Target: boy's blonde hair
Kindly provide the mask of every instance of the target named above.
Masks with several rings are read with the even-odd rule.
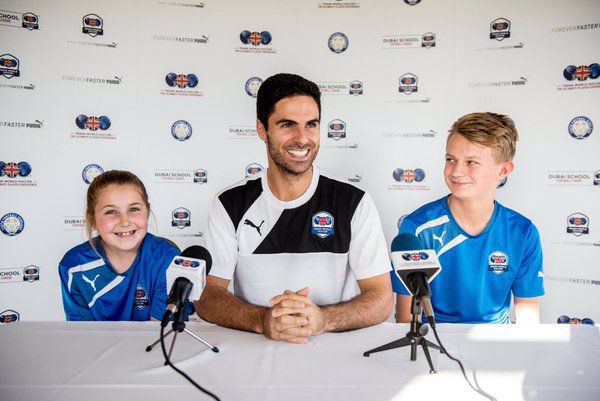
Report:
[[[466,115],[458,119],[452,126],[447,139],[447,143],[452,136],[458,133],[470,141],[493,149],[495,159],[499,162],[512,161],[516,151],[516,143],[518,140],[518,133],[512,119],[508,116],[489,112],[480,112]]]

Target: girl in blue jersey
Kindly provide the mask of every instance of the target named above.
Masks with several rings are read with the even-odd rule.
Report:
[[[86,222],[88,241],[73,248],[66,253],[59,265],[64,308],[67,320],[129,320],[142,321],[161,318],[166,308],[166,270],[174,256],[179,254],[178,249],[165,240],[158,238],[147,232],[150,207],[146,188],[136,175],[127,171],[112,170],[99,175],[90,185],[87,192]]]

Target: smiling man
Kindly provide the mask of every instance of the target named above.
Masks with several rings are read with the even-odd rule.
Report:
[[[354,186],[329,177],[313,164],[319,150],[321,106],[318,85],[294,74],[276,74],[262,83],[257,95],[257,132],[266,146],[269,166],[266,172],[233,185],[217,195],[210,210],[205,239],[213,258],[213,265],[201,298],[196,304],[197,313],[204,319],[222,326],[260,333],[271,339],[303,344],[312,336],[331,331],[346,331],[377,324],[387,319],[392,309],[393,299],[389,277],[390,264],[378,214],[370,196]],[[233,278],[233,294],[226,289]]]
[[[538,231],[530,220],[495,201],[496,188],[514,169],[513,160],[518,136],[514,123],[508,116],[491,113],[474,113],[462,117],[453,124],[447,139],[444,177],[451,194],[441,199],[423,206],[404,218],[401,224],[399,232],[418,236],[425,248],[435,250],[443,270],[431,284],[432,302],[437,322],[466,323],[509,323],[510,302],[513,296],[517,323],[539,323],[539,297],[544,295],[542,253]],[[411,298],[396,276],[392,274],[393,289],[397,294],[396,322],[409,322]]]

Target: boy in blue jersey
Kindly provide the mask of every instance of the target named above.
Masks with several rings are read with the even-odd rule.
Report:
[[[509,314],[510,303],[513,296],[517,323],[539,323],[539,297],[544,295],[542,253],[538,231],[529,219],[495,201],[495,193],[500,182],[511,174],[518,135],[512,120],[507,116],[491,113],[473,113],[462,117],[453,124],[447,139],[444,177],[452,194],[423,206],[401,220],[399,232],[417,236],[426,248],[435,250],[443,269],[431,284],[432,302],[437,322],[464,323],[510,323]],[[397,296],[396,322],[407,322],[411,320],[410,307],[411,297],[393,272],[392,283]]]
[[[132,172],[112,170],[104,173],[95,178],[88,188],[86,217],[89,241],[81,244],[68,251],[59,264],[59,271],[62,287],[63,302],[67,320],[146,321],[152,319],[161,319],[166,309],[166,271],[171,261],[179,252],[177,248],[166,241],[147,233],[148,220],[150,207],[146,190],[142,182]],[[99,233],[97,237],[92,238],[92,228]]]

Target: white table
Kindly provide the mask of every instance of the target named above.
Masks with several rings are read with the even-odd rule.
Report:
[[[419,350],[416,363],[410,361],[408,347],[362,357],[362,352],[404,336],[409,325],[385,324],[353,332],[327,334],[312,338],[307,345],[296,345],[268,340],[260,335],[231,330],[193,321],[188,328],[221,350],[216,354],[185,334],[179,335],[173,357],[175,364],[223,400],[301,400],[388,401],[411,400],[485,400],[468,387],[456,364],[432,349],[432,359],[439,373],[430,376],[424,354]],[[20,401],[71,400],[84,401],[143,400],[209,400],[169,367],[164,366],[159,346],[148,354],[144,348],[158,337],[158,323],[102,322],[69,323],[63,322],[19,322],[0,326],[0,400]],[[500,326],[438,325],[440,336],[449,352],[463,361],[471,378],[474,369],[480,386],[499,400],[569,400],[600,400],[600,336],[598,326],[543,325],[534,327]]]

